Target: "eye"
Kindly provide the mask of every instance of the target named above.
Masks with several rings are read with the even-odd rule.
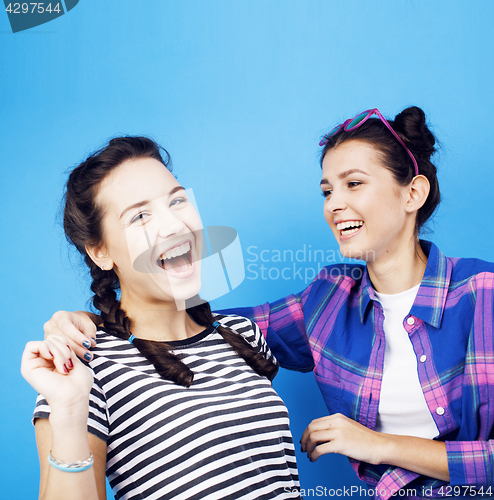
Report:
[[[176,198],[174,199],[170,202],[170,206],[172,206],[180,204],[185,202],[188,201],[187,198],[181,197],[180,198]]]
[[[131,220],[130,224],[132,224],[138,221],[144,223],[145,219],[151,214],[144,212],[142,212],[138,214]]]
[[[332,191],[330,190],[323,190],[321,194],[324,198],[328,198],[332,193]]]
[[[362,182],[358,181],[351,181],[349,182],[348,183],[348,187],[352,188],[355,187],[356,187],[362,184]]]

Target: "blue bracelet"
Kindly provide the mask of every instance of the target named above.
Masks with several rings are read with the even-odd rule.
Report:
[[[53,457],[52,457],[51,452],[48,457],[48,461],[51,466],[59,470],[66,472],[81,472],[86,470],[93,466],[94,460],[92,453],[90,453],[90,457],[87,459],[82,461],[71,463],[64,462]]]
[[[135,339],[137,338],[132,334],[131,334],[128,340],[132,345],[134,340]]]
[[[213,323],[213,327],[216,329],[222,325],[217,321],[216,321],[214,322]]]

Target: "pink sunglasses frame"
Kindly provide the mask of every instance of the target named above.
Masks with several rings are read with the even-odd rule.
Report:
[[[408,153],[414,165],[415,175],[419,175],[418,163],[411,152],[377,108],[373,108],[360,113],[353,118],[348,120],[332,129],[329,133],[324,136],[319,143],[319,146],[324,146],[328,143],[330,138],[342,129],[347,132],[354,130],[361,126],[364,123],[372,116],[376,114],[383,123]],[[354,121],[362,115],[366,115],[354,125],[351,125]]]

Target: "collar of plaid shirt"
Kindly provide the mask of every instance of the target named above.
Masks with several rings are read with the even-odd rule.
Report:
[[[436,328],[440,328],[444,309],[446,302],[453,267],[451,263],[434,244],[428,241],[420,240],[421,246],[428,258],[426,269],[423,277],[417,297],[411,310],[410,315],[414,316]],[[371,300],[377,300],[368,273],[367,268],[365,268],[363,275],[360,291],[357,295],[359,303],[359,311],[361,322],[364,323],[364,319]]]

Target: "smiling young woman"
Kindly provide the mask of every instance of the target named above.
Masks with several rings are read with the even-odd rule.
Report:
[[[347,455],[360,479],[368,484],[376,498],[386,500],[395,495],[402,497],[494,498],[494,413],[490,409],[494,401],[494,264],[477,259],[446,258],[433,243],[419,239],[419,233],[441,201],[436,169],[430,158],[435,153],[435,139],[426,124],[423,110],[411,106],[388,122],[377,109],[368,110],[334,128],[321,142],[322,191],[324,198],[324,215],[344,256],[364,260],[364,264],[344,264],[325,267],[307,289],[270,304],[234,311],[257,321],[281,366],[300,371],[313,370],[330,414],[312,422],[302,435],[301,446],[313,462],[327,452]],[[46,326],[47,332],[64,330],[82,355],[86,352],[79,345],[95,328],[83,314],[57,313]]]
[[[196,297],[201,287],[202,224],[196,210],[169,169],[169,155],[146,137],[117,137],[71,172],[66,188],[64,227],[68,239],[81,252],[92,276],[93,305],[101,312],[101,326],[86,345],[97,343],[92,355],[84,355],[89,367],[76,358],[64,335],[51,335],[46,341],[27,343],[22,362],[22,374],[40,394],[34,416],[41,470],[40,499],[93,500],[105,498],[105,471],[117,499],[146,498],[279,499],[300,498],[294,448],[286,408],[270,384],[279,369],[255,323],[235,315],[213,315],[207,302],[187,308],[187,300]]]

